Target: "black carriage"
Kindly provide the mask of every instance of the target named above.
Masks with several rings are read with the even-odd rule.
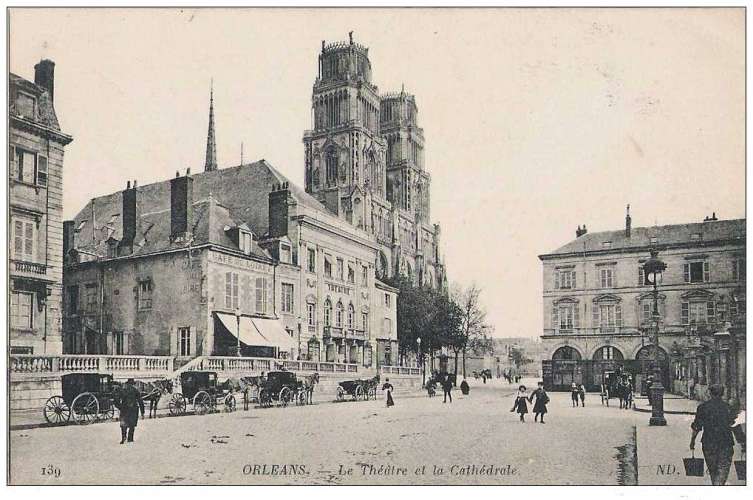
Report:
[[[188,403],[190,401],[196,414],[202,415],[217,410],[218,406],[222,405],[226,411],[234,411],[236,407],[236,399],[229,388],[218,383],[216,371],[187,371],[180,374],[181,392],[174,393],[169,402],[169,410],[172,415],[179,415],[186,412]]]
[[[259,390],[258,399],[260,406],[266,408],[271,407],[275,400],[280,406],[286,406],[292,402],[299,404],[305,404],[305,394],[303,390],[303,382],[297,379],[295,373],[286,371],[273,371],[267,373],[266,379],[262,380]]]
[[[337,400],[341,401],[345,400],[346,395],[351,397],[353,401],[363,400],[376,399],[376,393],[379,380],[379,376],[368,380],[353,380],[343,381],[338,384],[337,393]]]
[[[111,420],[114,416],[115,408],[114,401],[119,384],[113,381],[112,375],[97,373],[72,373],[61,376],[62,395],[50,397],[46,402],[43,411],[44,417],[47,422],[53,424],[61,424],[73,420],[80,424],[88,424],[100,420]]]

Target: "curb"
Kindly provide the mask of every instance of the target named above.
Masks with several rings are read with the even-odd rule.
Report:
[[[691,416],[695,415],[695,412],[686,411],[680,410],[664,410],[664,414],[685,415],[691,415]],[[643,408],[633,407],[633,410],[638,412],[647,413],[651,413],[652,411],[651,409],[647,409]]]

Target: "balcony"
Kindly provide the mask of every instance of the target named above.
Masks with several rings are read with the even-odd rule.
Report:
[[[26,261],[16,260],[11,260],[13,272],[11,273],[15,276],[20,276],[39,280],[52,281],[47,278],[47,266],[44,264],[35,263]]]
[[[587,328],[583,327],[579,328],[570,328],[544,329],[543,332],[544,336],[567,335],[618,335],[639,334],[638,330],[634,327],[619,327],[615,326],[613,327],[591,327]]]
[[[325,326],[323,335],[325,340],[330,339],[345,339],[366,340],[366,333],[364,330],[350,329],[339,327]]]

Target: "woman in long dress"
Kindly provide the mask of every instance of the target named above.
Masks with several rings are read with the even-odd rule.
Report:
[[[392,397],[392,392],[395,388],[390,383],[388,378],[386,378],[384,383],[381,389],[386,392],[386,406],[389,407],[394,406],[394,401]]]
[[[523,385],[521,385],[516,395],[513,408],[509,411],[518,413],[520,417],[520,422],[525,422],[524,417],[528,411],[526,387]]]

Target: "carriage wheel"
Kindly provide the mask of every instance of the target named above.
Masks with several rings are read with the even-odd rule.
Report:
[[[74,418],[77,423],[83,425],[89,424],[93,422],[98,418],[99,410],[99,403],[95,395],[89,392],[85,392],[77,396],[73,401],[71,405],[71,411]]]
[[[185,413],[187,404],[185,399],[181,393],[176,393],[172,395],[172,396],[168,404],[170,415],[180,415]]]
[[[60,424],[69,421],[71,413],[70,409],[61,396],[53,396],[47,400],[43,409],[43,413],[46,421],[51,424]]]
[[[193,405],[195,413],[199,415],[203,415],[207,413],[211,410],[212,406],[212,399],[209,394],[205,391],[200,391],[193,397]]]
[[[376,400],[376,393],[377,389],[376,387],[372,387],[369,391],[370,395],[372,399]]]
[[[306,397],[306,392],[304,391],[298,391],[296,395],[295,402],[296,400],[296,405],[301,406],[305,405],[307,400]]]
[[[98,414],[98,419],[106,422],[114,419],[115,413],[115,407],[111,399],[107,401],[102,401],[108,405],[105,409],[101,409],[101,413]]]
[[[363,400],[365,396],[365,392],[363,386],[359,385],[355,388],[354,395],[354,400],[358,401],[359,400]]]
[[[293,399],[293,395],[291,389],[287,387],[283,387],[280,392],[278,398],[279,403],[284,407],[288,406],[288,405]]]
[[[337,391],[337,401],[343,401],[344,399],[345,394],[344,389],[340,386],[338,386]]]
[[[270,393],[266,390],[262,390],[259,394],[259,403],[262,408],[270,408],[272,403]]]
[[[231,394],[230,394],[225,397],[224,402],[225,411],[227,412],[231,412],[235,411],[236,407],[236,398]]]

